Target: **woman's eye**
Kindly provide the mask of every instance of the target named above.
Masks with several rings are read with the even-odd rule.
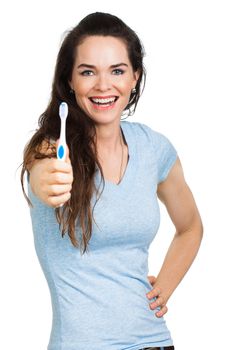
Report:
[[[85,76],[89,76],[92,75],[93,72],[90,70],[86,70],[82,72],[81,71],[81,75]]]
[[[121,69],[114,69],[113,71],[115,75],[120,75],[124,73],[125,72]]]

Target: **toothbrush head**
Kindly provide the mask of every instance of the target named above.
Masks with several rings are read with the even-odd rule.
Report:
[[[59,107],[59,115],[61,119],[66,119],[68,114],[68,106],[66,102],[62,102]]]

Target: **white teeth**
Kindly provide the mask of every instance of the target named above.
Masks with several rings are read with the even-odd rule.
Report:
[[[92,101],[96,103],[101,103],[105,104],[107,103],[111,103],[115,101],[116,97],[111,97],[113,98],[101,99],[95,98],[91,98]]]

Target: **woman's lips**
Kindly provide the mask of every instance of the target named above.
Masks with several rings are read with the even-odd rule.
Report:
[[[106,110],[113,109],[115,105],[117,100],[118,100],[119,96],[103,96],[105,97],[99,96],[92,96],[94,97],[90,97],[89,99],[91,102],[94,109],[99,110]]]

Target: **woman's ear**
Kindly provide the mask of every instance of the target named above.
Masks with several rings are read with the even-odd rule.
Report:
[[[72,82],[68,81],[68,83],[70,87],[70,93],[73,94],[74,94],[74,91]]]
[[[133,72],[134,76],[134,84],[136,84],[132,87],[135,88],[136,87],[138,79],[139,79],[141,71],[139,68],[138,70]]]

